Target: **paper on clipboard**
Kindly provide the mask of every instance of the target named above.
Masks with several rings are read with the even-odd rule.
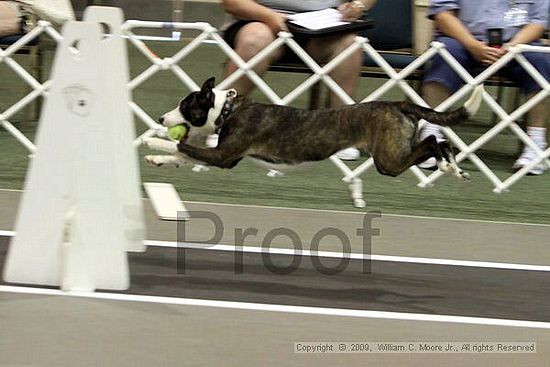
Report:
[[[295,14],[287,16],[290,22],[305,28],[313,30],[317,30],[339,26],[343,25],[350,24],[350,22],[342,21],[342,14],[337,10],[332,8],[328,8],[323,10]]]

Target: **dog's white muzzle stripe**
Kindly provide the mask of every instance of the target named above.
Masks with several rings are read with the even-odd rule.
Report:
[[[163,121],[162,124],[166,127],[171,127],[177,125],[182,124],[186,122],[179,109],[179,107],[178,107],[173,110],[166,113],[162,116]]]

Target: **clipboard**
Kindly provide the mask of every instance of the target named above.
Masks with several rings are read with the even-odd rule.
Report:
[[[296,36],[317,37],[331,35],[341,33],[353,33],[372,28],[374,27],[374,20],[366,18],[367,19],[360,19],[351,23],[317,30],[314,30],[303,27],[287,21],[287,26],[289,30],[292,34]]]

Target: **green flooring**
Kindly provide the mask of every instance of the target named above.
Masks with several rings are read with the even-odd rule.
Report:
[[[386,214],[402,214],[505,221],[517,221],[550,224],[550,174],[525,178],[511,188],[510,193],[494,194],[492,184],[468,161],[461,165],[472,175],[472,183],[465,183],[450,177],[443,177],[430,189],[416,188],[417,181],[410,171],[396,178],[382,176],[372,169],[364,175],[364,193],[367,206],[364,210],[380,210]],[[212,169],[208,172],[194,173],[189,166],[180,168],[141,166],[142,181],[167,182],[174,184],[184,200],[260,205],[342,210],[357,210],[351,205],[347,185],[342,182],[339,170],[328,160],[302,170],[298,170],[279,178],[266,177],[266,170],[246,160],[231,170]],[[154,117],[172,108],[187,91],[171,72],[165,71],[148,80],[133,92],[135,101]],[[22,189],[28,160],[26,150],[4,130],[0,128],[0,188]],[[518,140],[509,132],[500,135],[480,151],[480,156],[502,180],[510,174],[509,169],[518,151]],[[194,52],[181,63],[181,67],[198,83],[211,75],[221,78],[223,55],[213,46],[205,46]],[[24,84],[11,73],[4,63],[0,63],[0,112],[25,94]],[[306,76],[270,72],[265,78],[281,96],[293,89]],[[489,128],[490,113],[485,108],[472,123],[460,127],[457,131],[468,143]],[[28,136],[33,137],[36,123],[28,120],[28,111],[23,111],[12,120]],[[131,69],[133,77],[148,67],[147,60],[130,46]],[[160,56],[170,56],[182,44],[156,43],[151,45]],[[365,96],[383,81],[372,79],[363,79],[357,93],[358,98]],[[404,97],[400,92],[393,90],[385,99],[397,100]],[[303,95],[294,105],[305,106],[308,100]],[[152,154],[146,148],[140,148],[139,155]],[[144,125],[136,119],[137,130],[143,131]],[[266,100],[256,93],[253,98]],[[54,53],[48,52],[47,62]]]

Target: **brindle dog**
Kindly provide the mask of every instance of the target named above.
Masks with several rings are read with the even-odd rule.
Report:
[[[144,139],[144,144],[153,149],[169,152],[171,156],[147,156],[146,161],[156,165],[169,163],[177,165],[187,162],[197,163],[224,168],[233,168],[245,156],[252,157],[275,169],[284,171],[284,167],[295,166],[302,163],[320,161],[326,159],[341,149],[354,146],[371,155],[378,171],[383,175],[396,176],[413,166],[435,156],[439,169],[466,180],[469,176],[457,166],[450,145],[445,142],[437,142],[435,136],[430,136],[422,141],[418,141],[418,123],[420,119],[444,126],[451,126],[465,121],[477,111],[482,98],[483,86],[478,86],[463,107],[450,112],[439,112],[407,102],[375,102],[361,103],[333,109],[307,110],[284,106],[254,103],[236,95],[235,90],[219,91],[214,89],[214,78],[210,78],[203,85],[200,91],[193,92],[181,101],[178,107],[160,118],[158,122],[167,127],[184,124],[189,132],[178,142],[154,138]],[[187,143],[188,138],[204,137],[215,132],[220,133],[217,147],[194,146]]]

